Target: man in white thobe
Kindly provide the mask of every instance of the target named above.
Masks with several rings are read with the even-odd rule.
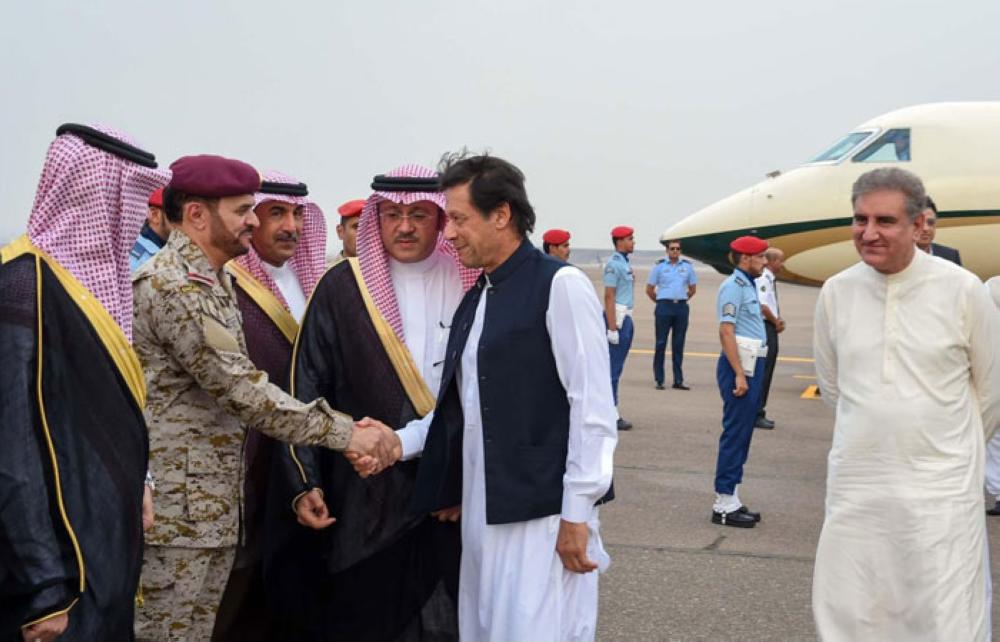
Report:
[[[895,168],[874,170],[861,176],[853,186],[853,239],[862,261],[825,282],[816,307],[814,346],[817,373],[824,400],[836,407],[836,424],[828,464],[826,516],[817,550],[813,589],[813,610],[821,640],[987,640],[990,635],[986,590],[986,537],[982,498],[984,438],[992,434],[1000,420],[1000,360],[994,340],[1000,335],[999,316],[981,283],[972,274],[944,260],[915,250],[915,240],[923,225],[924,189],[919,179],[909,172]]]
[[[397,429],[431,412],[440,381],[452,317],[465,291],[475,283],[480,271],[462,268],[453,246],[442,238],[445,200],[434,170],[417,165],[404,165],[373,180],[373,192],[362,208],[356,239],[358,254],[332,266],[316,286],[293,352],[292,378],[295,394],[314,394],[366,423],[387,422]],[[311,614],[282,631],[281,639],[356,640],[456,639],[456,604],[459,557],[459,527],[407,511],[418,463],[404,463],[373,479],[359,480],[345,460],[333,460],[317,449],[294,447],[279,453],[279,474],[269,480],[276,492],[275,507],[285,534],[273,538],[283,543],[268,562],[269,576],[288,588],[277,605],[283,622],[294,621],[297,611]],[[323,531],[320,539],[300,527]]]
[[[580,270],[542,254],[526,240],[536,218],[523,188],[524,175],[514,166],[495,157],[481,156],[447,160],[441,180],[447,197],[445,237],[453,243],[464,266],[484,268],[484,274],[463,299],[453,319],[438,401],[423,447],[413,505],[417,511],[461,510],[462,550],[459,584],[459,627],[461,640],[593,640],[596,627],[598,572],[610,563],[600,541],[597,503],[608,494],[617,435],[602,310],[589,280]]]

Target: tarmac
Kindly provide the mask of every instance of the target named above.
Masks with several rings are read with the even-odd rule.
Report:
[[[816,640],[811,608],[811,587],[815,551],[823,520],[827,453],[831,442],[834,412],[819,399],[802,397],[815,382],[811,349],[813,310],[819,289],[779,282],[779,304],[788,328],[780,335],[780,351],[767,410],[777,429],[755,431],[739,497],[753,510],[762,512],[762,520],[753,530],[720,526],[710,523],[715,462],[721,426],[721,401],[714,377],[719,345],[714,299],[723,277],[709,267],[698,265],[699,288],[692,301],[683,370],[690,392],[671,389],[670,352],[666,355],[667,390],[655,391],[651,366],[654,343],[653,304],[644,294],[649,267],[635,267],[635,337],[619,388],[621,414],[636,426],[621,434],[615,457],[615,500],[601,509],[602,537],[613,564],[601,577],[598,640]],[[1000,516],[988,518],[992,561],[1000,557]],[[599,268],[585,268],[602,294]],[[1000,635],[1000,615],[994,602],[994,636]],[[997,564],[993,564],[993,581],[997,586]]]

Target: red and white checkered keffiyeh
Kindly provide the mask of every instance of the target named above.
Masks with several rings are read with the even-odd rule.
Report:
[[[305,296],[309,297],[325,270],[325,253],[327,234],[327,228],[324,214],[319,206],[307,197],[257,192],[255,196],[254,208],[266,201],[277,201],[303,207],[303,229],[294,254],[289,260],[289,264],[298,279]],[[263,261],[252,246],[250,251],[236,260],[243,267],[278,298],[287,309],[288,306],[276,284],[264,267]],[[287,175],[273,171],[263,173],[263,181],[296,185],[299,181]]]
[[[405,341],[402,319],[399,309],[389,267],[389,256],[381,240],[378,212],[378,202],[389,201],[407,205],[420,201],[430,201],[439,206],[443,212],[445,205],[444,192],[388,192],[376,191],[367,200],[360,216],[357,238],[358,259],[365,284],[382,316],[394,330],[401,341]],[[458,267],[463,290],[466,291],[474,285],[481,271],[462,266],[453,245],[443,237],[444,215],[439,217],[439,235],[435,251],[444,254],[453,260]],[[416,164],[409,164],[398,167],[385,175],[391,177],[406,177],[433,178],[438,175],[432,169]]]
[[[75,134],[64,134],[57,137],[49,146],[28,225],[28,236],[32,243],[49,255],[84,285],[99,301],[120,327],[131,343],[132,337],[133,303],[129,255],[148,212],[148,200],[151,193],[168,182],[170,174],[165,170],[147,168],[87,144]],[[133,140],[122,132],[100,125],[90,125],[95,129],[131,145],[137,146]]]

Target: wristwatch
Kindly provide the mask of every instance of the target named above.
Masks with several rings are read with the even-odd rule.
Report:
[[[152,471],[147,470],[145,478],[144,484],[149,487],[151,491],[155,491],[155,480],[151,472]]]

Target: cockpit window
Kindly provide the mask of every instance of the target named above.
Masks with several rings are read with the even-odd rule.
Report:
[[[873,131],[860,131],[849,133],[822,153],[809,161],[811,163],[816,163],[823,162],[827,163],[839,161],[843,158],[859,144],[871,135]]]
[[[910,139],[910,129],[891,129],[887,131],[852,158],[853,162],[907,162],[911,160]]]

